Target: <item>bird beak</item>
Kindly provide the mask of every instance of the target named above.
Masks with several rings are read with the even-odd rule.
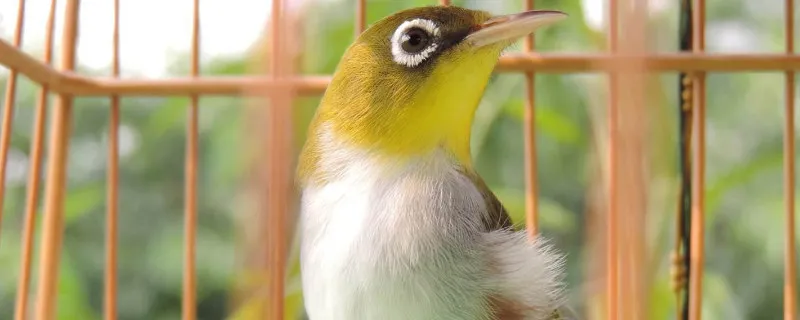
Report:
[[[559,11],[547,10],[534,10],[520,13],[493,17],[480,25],[478,29],[470,34],[465,38],[473,47],[478,48],[488,45],[502,43],[508,46],[519,38],[530,34],[541,27],[549,25],[559,21],[567,17],[565,13]]]

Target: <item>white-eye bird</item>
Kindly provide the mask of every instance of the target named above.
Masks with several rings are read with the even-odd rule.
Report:
[[[301,193],[301,270],[306,311],[311,320],[422,320],[557,319],[563,300],[563,257],[541,239],[529,239],[524,231],[515,231],[506,210],[476,172],[470,157],[470,135],[473,116],[501,52],[508,46],[542,26],[561,20],[566,14],[556,11],[530,11],[511,15],[493,16],[486,12],[447,6],[408,9],[384,18],[362,33],[343,55],[312,122],[299,160],[298,175]]]

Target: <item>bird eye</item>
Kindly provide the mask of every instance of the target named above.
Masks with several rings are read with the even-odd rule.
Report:
[[[425,19],[414,19],[403,22],[395,31],[391,38],[391,51],[394,61],[399,64],[409,67],[416,67],[431,56],[438,48],[436,41],[439,36],[439,28],[433,21]]]
[[[407,30],[402,38],[401,46],[404,51],[411,54],[418,53],[422,51],[427,47],[430,42],[430,35],[425,31],[419,28],[412,28]]]

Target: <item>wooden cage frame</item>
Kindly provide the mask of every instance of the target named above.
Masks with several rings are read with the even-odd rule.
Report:
[[[635,167],[642,154],[642,141],[636,138],[643,128],[630,124],[644,115],[644,89],[641,79],[646,73],[680,71],[689,73],[692,80],[693,122],[692,196],[691,263],[689,319],[700,320],[704,249],[705,90],[706,72],[780,71],[786,74],[784,138],[785,246],[784,319],[795,319],[797,315],[797,288],[794,213],[795,173],[794,74],[800,67],[800,56],[794,54],[794,0],[785,0],[786,54],[705,54],[705,0],[692,0],[694,29],[692,33],[693,49],[692,53],[654,54],[646,52],[642,1],[632,0],[610,0],[609,53],[582,55],[534,55],[532,36],[525,40],[524,53],[504,56],[497,67],[497,72],[518,72],[526,75],[525,141],[526,221],[531,235],[537,233],[537,188],[534,116],[534,73],[600,72],[610,75],[610,91],[608,107],[608,137],[609,145],[607,185],[609,197],[607,202],[605,310],[608,319],[642,319],[641,276],[638,272],[641,265],[643,232],[617,232],[643,223],[643,195],[636,191],[642,177],[638,170],[616,170],[622,164]],[[112,78],[93,78],[74,73],[79,0],[67,0],[59,68],[51,67],[55,0],[51,0],[43,62],[20,50],[24,20],[25,0],[19,0],[16,29],[12,43],[0,39],[0,64],[10,69],[0,130],[0,208],[3,201],[6,168],[18,75],[24,75],[41,86],[37,101],[24,221],[21,272],[17,294],[15,320],[26,320],[32,255],[33,235],[43,143],[47,92],[57,93],[52,115],[44,197],[44,210],[35,316],[39,320],[55,319],[56,287],[63,229],[67,153],[71,124],[73,96],[110,96],[111,105],[107,199],[107,223],[104,319],[116,319],[116,295],[118,167],[119,96],[191,96],[187,126],[185,191],[185,239],[183,302],[183,320],[196,319],[195,258],[198,140],[198,97],[202,95],[266,95],[271,99],[269,147],[274,150],[289,150],[290,144],[283,138],[288,129],[289,108],[295,95],[318,95],[325,91],[329,76],[297,76],[287,68],[286,40],[280,32],[272,32],[270,74],[265,76],[199,77],[199,0],[194,0],[190,77],[159,80],[132,80],[119,78],[119,0],[114,0],[113,61]],[[283,227],[289,220],[290,177],[289,162],[278,152],[272,152],[268,162],[268,231],[270,271],[267,319],[282,319],[284,283],[288,245]],[[273,0],[269,30],[286,29],[290,19],[285,18],[285,0]],[[357,0],[356,33],[365,29],[366,0]],[[534,0],[524,0],[526,10],[534,7]],[[626,88],[624,96],[619,88]]]

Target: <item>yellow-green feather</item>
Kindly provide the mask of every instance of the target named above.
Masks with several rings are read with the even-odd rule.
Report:
[[[408,68],[392,61],[389,39],[394,29],[406,20],[419,17],[442,21],[441,28],[475,28],[491,17],[487,12],[450,7],[427,7],[404,11],[379,21],[360,36],[344,55],[324,96],[309,130],[308,140],[301,155],[298,174],[302,182],[321,181],[331,173],[319,167],[319,131],[323,124],[327,125],[335,138],[351,147],[371,152],[383,161],[398,162],[428,153],[442,146],[467,170],[472,169],[469,142],[473,116],[503,46],[488,46],[475,49],[466,44],[458,44],[442,53],[426,68]]]

